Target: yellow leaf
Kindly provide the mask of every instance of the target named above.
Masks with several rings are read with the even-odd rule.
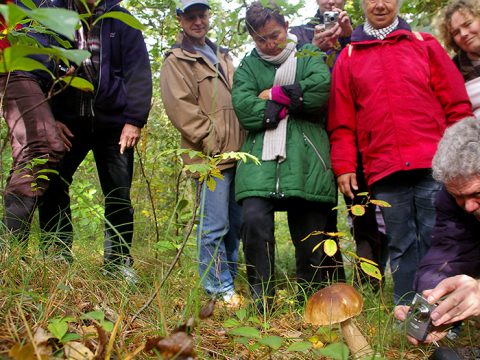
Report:
[[[371,199],[370,201],[371,203],[380,207],[391,207],[391,206],[388,202],[381,200]]]
[[[329,239],[324,242],[324,251],[326,255],[332,257],[337,253],[338,249],[337,243],[334,240],[330,239]]]
[[[355,205],[351,206],[350,210],[352,214],[352,215],[357,216],[363,216],[365,213],[365,209],[363,205]]]
[[[378,267],[369,263],[361,261],[360,264],[361,269],[368,275],[377,279],[381,281],[382,280],[382,276]]]
[[[90,349],[86,347],[86,346],[79,342],[67,342],[64,346],[65,356],[67,360],[92,360],[95,356]]]
[[[216,182],[214,178],[212,177],[208,177],[207,181],[207,185],[208,189],[212,192],[214,192],[216,188]]]

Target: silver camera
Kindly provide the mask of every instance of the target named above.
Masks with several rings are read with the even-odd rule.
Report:
[[[416,294],[413,300],[407,315],[407,334],[418,340],[423,342],[426,338],[432,327],[431,316],[430,318],[431,312],[438,306],[435,304],[431,304],[424,298],[420,294]]]
[[[323,17],[325,28],[328,28],[334,26],[334,24],[338,21],[339,13],[340,12],[332,11],[326,11],[323,13]]]

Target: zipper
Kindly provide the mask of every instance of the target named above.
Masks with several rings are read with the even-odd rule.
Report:
[[[100,56],[98,76],[97,87],[91,104],[92,116],[95,117],[94,107],[100,86],[101,82],[102,74],[102,66],[103,52],[102,39],[103,21],[101,21],[100,24],[100,35],[99,39],[100,43]]]
[[[277,198],[279,198],[283,197],[282,194],[281,195],[279,191],[280,185],[279,168],[280,164],[278,160],[276,160],[276,177],[275,194]]]
[[[327,167],[325,162],[321,155],[313,143],[307,135],[303,132],[302,132],[304,139],[312,148],[321,162],[323,166],[325,171],[327,171]]]

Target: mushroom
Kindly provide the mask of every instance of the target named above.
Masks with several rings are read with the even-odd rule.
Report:
[[[353,286],[343,283],[338,283],[317,291],[307,302],[305,313],[305,322],[315,325],[324,326],[340,323],[343,336],[354,358],[360,359],[367,357],[372,357],[374,353],[365,338],[351,319],[361,313],[363,306],[363,299]]]

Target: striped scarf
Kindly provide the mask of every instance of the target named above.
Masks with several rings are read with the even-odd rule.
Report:
[[[388,26],[384,28],[379,29],[375,29],[366,19],[366,21],[364,25],[364,29],[365,33],[376,38],[376,39],[383,40],[392,32],[398,27],[399,22],[398,17],[395,17],[395,19],[393,23]]]
[[[293,84],[295,80],[297,61],[296,52],[297,38],[295,35],[288,33],[288,41],[281,53],[275,56],[270,56],[263,53],[257,48],[256,50],[262,59],[275,65],[280,65],[276,72],[273,86],[280,86]],[[284,119],[280,121],[275,129],[269,129],[265,131],[262,152],[262,160],[265,161],[278,160],[280,163],[286,159],[286,138],[287,134],[288,114]]]
[[[106,11],[106,6],[103,1],[92,10],[92,16],[86,20],[89,24],[82,22],[81,26],[75,31],[75,44],[77,49],[90,51],[91,56],[83,61],[78,73],[83,76],[97,88],[98,78],[100,67],[101,28],[100,24],[91,27],[91,23],[97,18],[103,15]],[[93,109],[93,94],[86,92],[80,92],[80,104],[79,115],[84,117],[89,116],[94,116]],[[80,13],[84,6],[80,0],[69,0],[69,9],[74,10]]]

